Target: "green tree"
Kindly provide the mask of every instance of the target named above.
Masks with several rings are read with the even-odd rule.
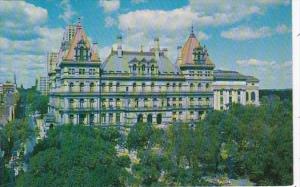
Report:
[[[119,135],[117,131],[109,128],[107,129],[98,129],[81,126],[64,125],[51,130],[47,138],[39,143],[36,147],[33,155],[30,159],[29,170],[26,172],[21,174],[17,179],[17,186],[123,186],[127,183],[129,175],[126,169],[129,167],[130,161],[128,156],[118,156],[117,151],[115,147],[118,141]]]
[[[13,177],[9,168],[7,167],[12,157],[13,156],[17,156],[18,152],[18,156],[15,165],[20,166],[24,163],[25,146],[27,142],[34,139],[35,137],[35,133],[34,129],[30,126],[29,119],[25,118],[25,119],[12,121],[5,125],[4,128],[0,129],[0,178],[2,179],[2,176],[4,180],[1,180],[0,179],[0,184],[2,183],[3,184],[8,182],[9,177]]]

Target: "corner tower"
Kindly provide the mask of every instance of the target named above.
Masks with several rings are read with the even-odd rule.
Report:
[[[186,80],[187,84],[187,91],[194,93],[199,98],[190,98],[191,102],[196,102],[196,99],[201,106],[205,106],[211,109],[213,108],[213,93],[212,84],[214,79],[213,72],[215,65],[211,60],[206,46],[202,46],[194,33],[193,26],[190,33],[190,34],[187,40],[179,52],[178,57],[177,63]],[[199,111],[199,114],[203,111]],[[192,105],[194,103],[189,103]]]

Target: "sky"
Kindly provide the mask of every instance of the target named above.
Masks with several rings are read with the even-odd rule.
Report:
[[[211,59],[216,64],[216,69],[231,70],[237,71],[243,74],[256,76],[260,81],[260,89],[283,89],[292,87],[292,61],[291,4],[290,0],[254,0],[248,1],[230,0],[109,0],[30,0],[26,1],[0,1],[0,82],[12,80],[15,72],[17,79],[17,83],[29,87],[34,85],[36,77],[47,75],[47,53],[58,51],[64,30],[67,25],[76,23],[79,17],[90,41],[98,43],[98,50],[103,62],[111,50],[115,46],[117,35],[123,35],[123,50],[139,50],[142,45],[144,50],[149,50],[153,45],[153,38],[159,37],[161,47],[168,48],[168,56],[175,63],[177,56],[177,46],[183,46],[188,37],[193,24],[195,34],[202,45],[206,46]]]

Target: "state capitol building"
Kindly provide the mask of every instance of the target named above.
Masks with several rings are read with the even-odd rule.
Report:
[[[192,30],[183,46],[178,48],[177,62],[172,62],[166,55],[166,49],[161,49],[158,38],[154,39],[155,46],[148,51],[141,50],[137,51],[131,51],[123,50],[122,37],[118,37],[118,44],[116,49],[112,49],[107,59],[100,59],[95,43],[90,43],[82,25],[78,21],[77,25],[67,25],[59,52],[48,54],[48,71],[50,92],[49,113],[53,118],[53,124],[108,125],[112,124],[129,125],[139,122],[146,122],[154,124],[169,124],[179,122],[191,122],[203,119],[208,111],[215,110],[226,110],[233,103],[259,105],[259,80],[252,76],[246,76],[234,71],[217,70],[209,55],[207,48],[201,45]]]

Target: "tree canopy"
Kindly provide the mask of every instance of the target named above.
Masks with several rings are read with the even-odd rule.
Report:
[[[232,105],[228,111],[212,111],[208,113],[205,119],[194,124],[172,124],[164,128],[159,128],[154,125],[143,123],[134,125],[128,130],[121,133],[114,127],[98,128],[94,127],[65,125],[56,127],[50,131],[47,138],[37,144],[30,159],[28,171],[21,174],[17,179],[17,186],[63,186],[67,185],[80,186],[124,186],[128,185],[141,186],[231,185],[226,183],[230,179],[234,181],[250,181],[257,185],[291,185],[293,181],[292,175],[293,169],[292,156],[292,105],[289,99],[282,101],[276,97],[267,97],[262,99],[260,107],[252,106]],[[123,155],[125,149],[129,151]]]

